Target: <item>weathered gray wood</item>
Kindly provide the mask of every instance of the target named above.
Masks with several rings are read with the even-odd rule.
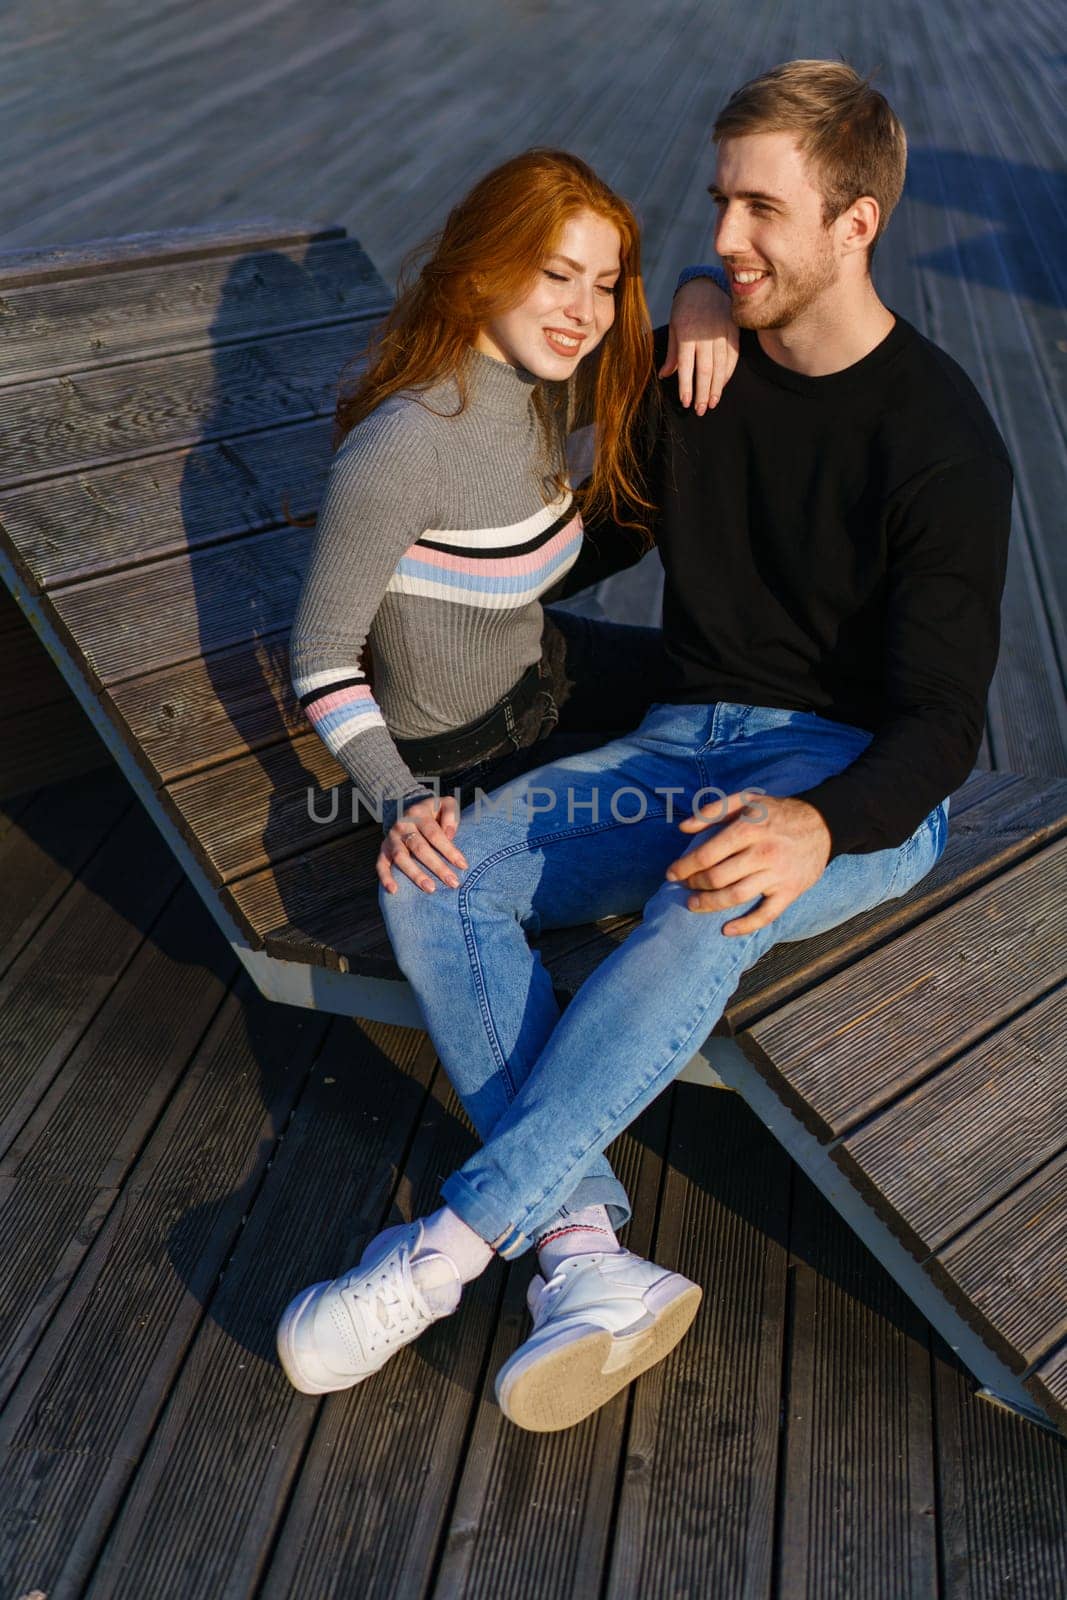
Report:
[[[10,713],[0,727],[4,753],[2,776],[0,780],[0,799],[19,794],[29,788],[61,782],[71,777],[106,769],[110,764],[110,757],[76,702],[66,693],[65,697],[40,708]]]
[[[1063,1521],[1067,1498],[1067,1452],[1061,1439],[974,1395],[973,1380],[936,1334],[932,1340],[938,1480],[936,1520],[945,1595],[968,1600],[975,1596],[1011,1596],[1013,1600],[1047,1600],[1067,1587],[1067,1535]]]
[[[8,289],[66,279],[142,270],[150,264],[196,260],[261,247],[282,249],[340,238],[344,230],[335,224],[309,228],[306,221],[284,223],[278,219],[262,218],[227,224],[208,222],[195,226],[88,240],[74,244],[16,249],[0,252],[0,288]]]
[[[6,1149],[53,1080],[85,1028],[113,988],[142,941],[142,926],[156,917],[178,886],[180,874],[145,812],[135,807],[109,832],[102,846],[82,871],[73,890],[61,899],[25,946],[0,985],[0,1004],[7,1044],[0,1088],[0,1150]]]
[[[606,1592],[614,1600],[645,1594],[758,1596],[769,1593],[775,1561],[780,1406],[789,1310],[788,1240],[792,1182],[789,1159],[737,1097],[682,1084],[675,1086],[666,1178],[652,1256],[703,1285],[704,1297],[694,1325],[669,1360],[645,1375],[635,1388]]]
[[[71,698],[66,683],[38,639],[30,623],[6,588],[0,585],[0,728],[15,714],[40,710],[54,704],[58,700]],[[5,741],[3,753],[5,772],[9,753]]]
[[[457,1312],[391,1361],[386,1370],[351,1393],[328,1398],[315,1428],[262,1592],[266,1600],[306,1590],[325,1598],[352,1594],[401,1597],[427,1591],[493,1330],[499,1317],[503,1269],[495,1264],[466,1290]],[[439,1071],[407,1152],[397,1162],[400,1184],[388,1220],[395,1222],[436,1209],[441,1175],[463,1160],[475,1146],[473,1131]],[[292,1291],[309,1281],[309,1266],[318,1261],[330,1272],[321,1248],[312,1238],[291,1266]],[[300,1154],[304,1183],[317,1183],[320,1162],[312,1138]],[[377,1220],[367,1207],[357,1218],[363,1243],[373,1235]],[[351,1248],[337,1266],[352,1264]]]
[[[364,956],[367,941],[380,939],[382,930],[374,865],[381,843],[381,827],[374,823],[329,844],[233,882],[226,890],[227,902],[233,905],[268,953],[282,959],[306,961],[342,972],[356,971],[384,977],[400,976],[391,952]]]
[[[169,100],[161,102],[136,50],[126,56],[106,112],[87,93],[88,111],[70,130],[71,103],[62,96],[62,122],[48,142],[49,167],[22,140],[22,164],[13,163],[25,207],[18,223],[7,231],[14,242],[83,238],[105,210],[112,214],[115,201],[142,190],[117,233],[149,224],[170,227],[175,217],[196,221],[225,212],[225,176],[221,193],[217,179],[237,150],[264,165],[263,210],[277,205],[279,190],[268,152],[282,145],[305,180],[314,163],[305,135],[283,121],[262,118],[261,108],[281,100],[318,124],[324,136],[346,143],[349,185],[353,184],[353,98],[345,96],[343,119],[325,89],[346,66],[352,52],[374,58],[365,47],[374,32],[373,12],[343,10],[313,27],[291,7],[285,30],[251,30],[239,62],[194,48],[178,52],[181,62],[163,72]],[[107,128],[102,166],[90,158],[102,116]],[[175,175],[184,176],[190,203],[174,205]],[[310,206],[298,185],[286,187],[306,215]],[[372,125],[380,122],[380,111],[373,105],[364,109]],[[56,171],[67,172],[67,183],[57,186]],[[149,150],[144,152],[146,123],[150,129]],[[250,207],[237,206],[238,214],[247,218]],[[258,137],[250,137],[251,117]]]
[[[797,1178],[790,1240],[791,1318],[787,1371],[782,1393],[784,1431],[781,1494],[783,1515],[776,1554],[781,1600],[801,1600],[824,1595],[878,1597],[894,1595],[925,1596],[937,1592],[934,1458],[927,1326],[901,1290],[807,1181]]]
[[[95,683],[104,686],[290,629],[305,572],[311,529],[286,527],[211,546],[190,556],[177,556],[59,589],[47,601]],[[137,616],[137,630],[116,625],[116,618]]]
[[[350,9],[328,0],[281,8],[266,0],[222,14],[202,0],[119,15],[100,11],[76,98],[63,92],[73,35],[65,24],[34,23],[34,35],[0,51],[11,72],[0,113],[6,161],[0,216],[26,240],[78,237],[87,219],[115,234],[150,219],[244,213],[267,200],[344,216],[389,273],[408,244],[433,226],[478,170],[512,147],[539,142],[581,144],[640,202],[649,228],[645,257],[662,316],[666,290],[680,262],[705,253],[706,222],[698,166],[713,159],[706,131],[727,90],[773,59],[842,52],[862,65],[885,61],[882,84],[906,117],[913,154],[940,147],[949,188],[943,199],[913,199],[905,207],[949,212],[952,233],[979,246],[1006,218],[954,206],[952,149],[971,148],[996,167],[1023,196],[1013,246],[1038,258],[1055,206],[1055,59],[1062,50],[1052,9],[1028,0],[1008,14],[951,5],[922,15],[851,11],[675,7],[670,49],[659,56],[664,14],[653,7],[613,9],[610,29],[590,27],[588,12],[443,8],[420,14],[405,0]],[[939,1498],[934,1519],[917,1510],[911,1540],[934,1520],[943,1549],[941,1584],[950,1600],[1010,1594],[1013,1600],[1044,1600],[1067,1587],[1065,1456],[1057,1441],[972,1396],[967,1375],[951,1370],[951,1396],[938,1409]],[[1041,311],[1020,296],[1030,344],[1012,330],[996,360],[1017,363],[1022,424],[1018,445],[1038,486],[1054,482],[1041,467],[1057,427],[1040,374],[1042,358],[1056,359],[1053,304]],[[959,278],[915,262],[939,241],[901,233],[902,210],[879,250],[920,302],[932,281],[944,300],[957,292]],[[1043,750],[1042,701],[1021,682],[992,707],[999,752]],[[824,1450],[810,1497],[818,1530],[820,1508],[864,1502],[866,1462]],[[705,1494],[716,1516],[723,1512],[699,1449],[679,1487],[683,1505]],[[910,51],[933,92],[919,100],[894,73]],[[362,1570],[337,1562],[325,1574],[329,1584],[366,1594]],[[1020,654],[1014,622],[1005,658],[1015,672],[1043,671],[1040,653]],[[350,1497],[343,1470],[329,1480],[339,1509],[378,1503]],[[423,1466],[413,1426],[410,1454],[393,1456],[405,1481]],[[159,1562],[151,1577],[183,1600],[180,1571]],[[365,1425],[388,1430],[396,1418],[371,1409]],[[166,1548],[163,1510],[150,1532],[156,1550]],[[948,98],[952,75],[971,92]],[[848,1569],[842,1592],[855,1593],[856,1568]],[[172,1502],[173,1524],[181,1540],[181,1502]],[[378,1563],[379,1593],[394,1575]],[[828,1372],[827,1357],[816,1355],[811,1370]],[[962,266],[974,286],[973,250]],[[25,83],[43,86],[31,103]],[[1012,725],[1029,708],[1036,721]],[[270,103],[269,126],[255,109]],[[1016,565],[1009,582],[1029,581]],[[299,1571],[299,1548],[286,1556]]]
[[[39,380],[0,390],[0,424],[6,433],[2,485],[66,474],[139,455],[216,440],[288,421],[300,422],[324,411],[333,399],[337,375],[348,361],[360,356],[366,345],[369,325],[365,322],[342,323],[221,346],[218,350],[181,352],[78,375]]]
[[[323,418],[208,445],[197,445],[151,457],[151,461],[134,460],[0,493],[0,524],[36,587],[46,590],[270,527],[285,522],[286,513],[302,517],[317,510],[329,465],[331,421]]]
[[[901,73],[940,136],[923,156],[925,179],[943,210],[925,209],[920,219],[908,214],[917,247],[944,263],[944,270],[927,274],[926,291],[936,321],[933,336],[957,358],[989,401],[1009,447],[1016,473],[1016,510],[1003,606],[1001,654],[990,700],[991,733],[999,764],[1017,770],[1060,772],[1067,760],[1067,708],[1055,641],[1063,628],[1065,570],[1055,582],[1044,550],[1063,543],[1051,536],[1060,523],[1067,464],[1061,427],[1033,430],[1035,404],[1048,409],[1049,396],[1041,381],[1042,358],[1035,352],[1023,311],[1013,295],[973,284],[950,212],[954,209],[983,213],[988,205],[984,174],[989,160],[966,149],[968,113],[959,111],[959,73],[947,74],[939,92],[931,89],[928,54],[921,50]],[[1001,291],[1013,288],[1011,272],[1004,260],[1000,230],[993,230],[984,258]],[[1019,344],[1032,350],[1027,362],[1019,362]],[[950,271],[954,281],[946,285],[943,271]]]
[[[113,1209],[8,1402],[0,1426],[8,1517],[0,1534],[0,1572],[5,1591],[18,1595],[43,1584],[45,1592],[80,1590],[98,1551],[101,1533],[115,1513],[176,1373],[273,1152],[277,1130],[290,1117],[321,1034],[321,1022],[302,1016],[284,1018],[242,978],[217,1014],[185,1078],[129,1178],[123,1204]]]
[[[0,585],[0,800],[109,765],[109,755],[59,672],[6,588]]]
[[[1067,989],[1060,988],[950,1063],[846,1139],[834,1151],[835,1158],[865,1192],[876,1192],[895,1214],[900,1234],[919,1257],[934,1251],[973,1222],[1067,1146]]]
[[[951,1300],[965,1308],[986,1339],[1013,1369],[1020,1371],[1041,1361],[1067,1337],[1067,1155],[1065,1151],[933,1256],[926,1266]]]
[[[315,733],[310,730],[304,735],[167,786],[166,795],[203,857],[215,883],[228,882],[345,833],[351,833],[350,780]],[[339,787],[336,822],[317,820],[330,816],[330,789]]]
[[[1067,840],[1060,840],[996,877],[802,998],[788,1004],[738,1038],[746,1054],[795,1114],[823,1141],[839,1136],[903,1092],[1062,979],[1067,955],[1062,917],[1063,877]]]
[[[305,327],[383,315],[393,299],[355,239],[339,239],[267,250],[257,246],[232,255],[188,258],[136,271],[114,271],[20,288],[4,288],[4,318],[0,323],[1,385],[13,385],[50,375],[83,373],[120,361],[233,342]]]
[[[107,694],[157,784],[170,783],[233,760],[246,753],[307,734],[311,728],[293,693],[289,668],[288,628],[276,633],[216,652],[207,661],[201,657],[112,685]],[[350,781],[338,764],[334,781]]]
[[[216,1294],[195,1337],[106,1544],[89,1591],[97,1599],[129,1593],[231,1595],[252,1593],[268,1557],[273,1536],[289,1513],[288,1499],[298,1475],[314,1476],[314,1462],[303,1463],[322,1408],[290,1388],[273,1355],[273,1324],[293,1293],[354,1263],[384,1221],[416,1122],[425,1108],[427,1082],[436,1061],[424,1033],[412,1030],[334,1020]],[[455,1321],[439,1332],[435,1346],[460,1367],[454,1382],[437,1381],[433,1407],[439,1432],[437,1482],[428,1482],[424,1469],[429,1447],[426,1406],[406,1400],[409,1427],[398,1436],[401,1413],[384,1404],[380,1382],[369,1388],[363,1410],[394,1454],[395,1469],[378,1480],[374,1461],[364,1458],[345,1485],[340,1519],[361,1521],[354,1507],[359,1482],[398,1502],[393,1513],[399,1534],[404,1480],[413,1499],[404,1533],[432,1550],[432,1531],[424,1520],[437,1494],[449,1488],[452,1460],[470,1406],[464,1383],[472,1361],[470,1315],[476,1295],[464,1298],[465,1338]],[[405,1474],[404,1463],[415,1443],[408,1429],[423,1429],[419,1473]],[[447,1158],[455,1132],[451,1117],[444,1116],[437,1156]],[[383,1503],[383,1518],[365,1527],[364,1538],[373,1549],[390,1514]],[[329,1408],[335,1419],[351,1418],[353,1396],[340,1396]],[[496,1285],[491,1283],[481,1319],[493,1315]],[[419,1360],[433,1359],[433,1341],[425,1341]],[[318,1432],[334,1443],[337,1431],[328,1424]],[[189,1509],[176,1528],[174,1506]],[[385,1564],[396,1557],[396,1549],[378,1555]],[[362,1434],[364,1448],[372,1448],[370,1429]]]
[[[475,1593],[568,1598],[596,1591],[608,1549],[620,1458],[627,1444],[627,1396],[622,1393],[577,1427],[555,1434],[533,1434],[516,1428],[502,1416],[492,1391],[496,1372],[530,1330],[525,1294],[533,1263],[525,1259],[510,1269],[494,1339],[481,1380],[471,1437],[465,1451],[433,1591],[436,1600]],[[634,1203],[635,1222],[626,1233],[627,1247],[648,1256],[668,1126],[668,1105],[664,1101],[611,1145],[608,1157]],[[551,1542],[543,1537],[546,1517],[558,1529]],[[580,1497],[581,1516],[572,1511]]]
[[[135,803],[128,786],[113,766],[88,776],[48,785],[28,796],[26,806],[5,803],[0,834],[0,883],[4,884],[0,903],[0,974],[7,969],[82,872],[86,864]]]
[[[0,1234],[7,1240],[0,1306],[0,1404],[6,1398],[109,1214],[119,1201],[123,1181],[237,972],[237,961],[208,924],[196,894],[183,884],[164,911],[65,1061],[62,1069],[0,1162]],[[168,1027],[160,1029],[158,1018],[170,1011]]]
[[[1062,1431],[1067,1429],[1067,1342],[1039,1363],[1024,1381],[1025,1387],[1031,1392],[1037,1401],[1058,1423]]]

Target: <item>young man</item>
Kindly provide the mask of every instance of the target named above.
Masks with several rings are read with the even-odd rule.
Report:
[[[777,68],[735,93],[716,123],[716,248],[727,268],[741,343],[739,367],[711,416],[696,414],[663,389],[647,466],[665,572],[664,631],[675,684],[633,735],[535,771],[463,813],[460,887],[425,893],[408,877],[381,900],[398,961],[413,985],[437,1051],[485,1143],[442,1187],[443,1209],[379,1236],[350,1273],[297,1295],[279,1325],[279,1355],[296,1386],[314,1393],[355,1384],[455,1304],[495,1253],[511,1260],[535,1245],[543,1273],[530,1284],[534,1331],[498,1374],[497,1395],[506,1414],[522,1426],[546,1430],[574,1424],[671,1349],[695,1315],[700,1287],[621,1248],[613,1230],[629,1217],[629,1201],[602,1151],[675,1076],[713,1029],[742,973],[776,941],[807,938],[913,886],[945,848],[948,794],[968,776],[978,749],[996,651],[1013,479],[1003,444],[972,384],[950,359],[880,302],[869,274],[870,255],[903,189],[905,134],[885,100],[843,63],[797,61]],[[643,908],[643,922],[587,980],[562,1018],[528,934]],[[680,320],[693,319],[712,287],[696,282],[682,290]],[[422,866],[443,880],[445,864],[423,840]]]

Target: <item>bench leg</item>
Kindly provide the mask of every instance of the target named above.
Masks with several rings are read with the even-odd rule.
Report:
[[[823,1144],[786,1108],[743,1052],[737,1041],[713,1035],[701,1050],[710,1054],[715,1070],[726,1086],[738,1090],[748,1105],[875,1256],[978,1381],[978,1395],[1014,1411],[1057,1435],[1059,1430],[1007,1366],[955,1310],[915,1259],[872,1209],[829,1155],[831,1147]]]

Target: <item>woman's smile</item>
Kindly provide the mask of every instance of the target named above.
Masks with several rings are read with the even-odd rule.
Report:
[[[585,338],[585,334],[572,334],[553,328],[545,328],[543,331],[549,347],[556,353],[563,356],[579,356]]]

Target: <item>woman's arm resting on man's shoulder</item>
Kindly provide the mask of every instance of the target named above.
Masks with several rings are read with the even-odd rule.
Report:
[[[672,304],[667,355],[658,375],[663,378],[677,372],[680,403],[687,408],[692,403],[699,416],[716,406],[736,367],[739,348],[739,331],[732,319],[728,282],[722,269],[711,266],[695,266],[684,269],[680,275]]]

